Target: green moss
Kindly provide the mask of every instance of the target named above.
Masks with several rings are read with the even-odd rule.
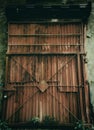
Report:
[[[0,83],[5,81],[5,60],[7,45],[7,22],[5,14],[5,12],[4,8],[1,8],[0,11]]]

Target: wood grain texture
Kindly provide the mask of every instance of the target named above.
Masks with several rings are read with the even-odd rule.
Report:
[[[3,107],[4,108],[3,113],[3,118],[11,123],[18,122],[26,122],[30,120],[34,117],[39,117],[42,122],[45,116],[50,116],[56,118],[61,123],[73,123],[79,119],[86,121],[85,120],[87,116],[87,123],[89,120],[89,116],[86,107],[89,111],[89,89],[85,87],[84,81],[86,77],[85,70],[81,71],[84,67],[83,60],[80,53],[83,52],[84,45],[83,42],[83,23],[68,23],[64,24],[60,23],[39,23],[33,24],[29,23],[25,24],[17,23],[12,23],[8,25],[8,53],[14,54],[18,54],[26,53],[34,55],[9,55],[9,58],[6,58],[7,63],[6,66],[6,88],[10,87],[11,89],[15,88],[16,91],[11,92],[7,92],[7,98],[8,99],[4,100]],[[42,53],[49,53],[46,55],[40,54]],[[85,109],[84,104],[87,104]],[[62,54],[63,51],[66,55]],[[75,52],[77,54],[71,54]],[[4,105],[7,104],[7,107]],[[36,54],[33,53],[38,53]]]

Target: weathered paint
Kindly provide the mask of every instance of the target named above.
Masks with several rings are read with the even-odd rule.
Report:
[[[87,49],[86,49],[88,53],[87,53],[88,59],[89,59],[89,62],[88,62],[88,72],[89,72],[88,74],[90,75],[88,77],[89,78],[89,81],[91,86],[91,96],[92,96],[91,100],[92,99],[92,104],[94,104],[93,97],[94,94],[93,94],[93,85],[94,83],[93,83],[94,81],[93,81],[93,78],[94,76],[93,76],[93,57],[92,57],[92,53],[91,52],[93,52],[93,41],[94,41],[94,38],[93,38],[93,25],[91,23],[93,23],[93,12],[91,13],[92,14],[91,17],[89,24],[90,26],[89,27],[90,28],[90,35],[86,37],[91,37],[91,38],[88,39],[87,44],[89,44],[87,45]],[[2,55],[0,55],[0,58],[4,54],[6,53],[4,51],[2,52]],[[3,65],[1,65],[1,71],[3,70],[3,67],[2,67]],[[2,75],[5,73],[3,72],[0,74],[1,76],[2,77]],[[4,57],[2,58],[2,61],[3,61]],[[1,82],[2,82],[2,78],[1,78]],[[4,39],[1,37],[1,39]],[[2,46],[4,46],[4,44]],[[92,59],[90,60],[90,59]],[[2,62],[1,63],[2,64]],[[91,31],[92,30],[92,31]],[[92,34],[92,35],[91,34]],[[91,36],[92,36],[92,37]],[[2,49],[3,50],[3,49]],[[4,49],[5,50],[5,49]],[[4,80],[3,81],[4,81]]]
[[[4,93],[3,108],[3,119],[7,120],[9,123],[18,122],[26,122],[33,117],[39,117],[41,122],[45,116],[49,115],[55,118],[60,122],[64,124],[67,123],[73,123],[80,119],[89,123],[90,122],[89,111],[90,113],[89,105],[90,101],[89,100],[89,92],[87,84],[85,83],[86,79],[86,76],[84,68],[85,67],[84,56],[84,36],[85,30],[82,22],[72,23],[73,22],[69,23],[24,23],[26,24],[20,23],[9,23],[8,30],[8,48],[6,62],[6,89]]]
[[[83,32],[83,25],[82,27],[81,23],[73,24],[75,25],[71,24],[70,25],[66,24],[66,25],[61,23],[59,24],[53,23],[39,24],[41,23],[31,24],[23,24],[19,23],[21,24],[11,24],[9,25],[9,29],[8,52],[13,54],[17,53],[21,54],[22,53],[37,53],[46,52],[50,53],[73,52],[83,52],[84,47],[83,42],[83,35],[82,30]]]

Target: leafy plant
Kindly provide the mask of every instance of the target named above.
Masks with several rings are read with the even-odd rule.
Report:
[[[31,122],[35,123],[33,124],[40,123],[40,119],[37,117],[33,117],[31,120]]]
[[[39,124],[40,122],[40,121],[39,117],[35,117],[31,118],[28,122],[29,122],[35,125],[35,124]]]
[[[79,121],[77,122],[76,123],[74,129],[75,130],[91,130],[87,127],[86,127],[84,122],[83,121]]]
[[[0,120],[0,130],[11,130],[11,128],[9,128],[7,122],[3,121]]]
[[[58,125],[59,123],[60,122],[53,117],[47,116],[45,116],[43,120],[43,124],[50,125]]]

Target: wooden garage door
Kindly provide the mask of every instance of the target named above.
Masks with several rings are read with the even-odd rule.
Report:
[[[84,50],[84,31],[83,24],[80,22],[75,23],[69,22],[64,22],[66,23],[61,22],[39,23],[9,23],[8,32],[8,43],[6,69],[6,85],[7,91],[4,92],[3,115],[3,119],[9,122],[26,122],[33,117],[39,117],[41,121],[46,116],[51,116],[63,123],[71,123],[78,120],[76,118],[85,119],[85,112],[83,104],[84,100],[84,95],[82,99],[82,93],[83,87],[83,63],[81,64],[83,61],[80,54],[82,54]],[[79,105],[81,105],[80,107],[79,109]]]
[[[78,89],[79,89],[77,78],[77,59],[76,55],[66,56],[68,55],[49,55],[41,55],[36,55],[32,56],[14,56],[10,57],[9,62],[9,67],[8,84],[14,91],[5,92],[4,94],[8,96],[5,99],[5,109],[5,113],[4,118],[10,122],[24,122],[28,121],[33,117],[39,117],[41,121],[46,116],[50,116],[55,118],[61,122],[64,123],[70,123],[76,121],[77,118],[79,118],[79,93]]]

